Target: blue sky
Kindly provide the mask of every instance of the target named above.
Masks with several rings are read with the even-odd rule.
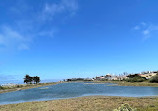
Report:
[[[43,79],[61,79],[75,77],[93,77],[107,74],[105,73],[119,74],[123,72],[138,72],[150,70],[158,70],[158,50],[157,52],[158,47],[157,43],[158,39],[158,1],[154,0],[80,0],[13,0],[2,0],[0,3],[0,77],[8,79],[14,78],[15,79],[22,79],[25,74],[36,75],[40,76]]]

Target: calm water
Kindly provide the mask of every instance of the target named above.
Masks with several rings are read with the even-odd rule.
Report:
[[[8,104],[24,102],[33,101],[38,101],[49,100],[60,99],[77,97],[95,95],[113,96],[117,96],[136,97],[153,96],[157,96],[158,94],[158,87],[145,87],[127,86],[115,86],[115,84],[109,83],[100,84],[86,83],[63,83],[55,85],[42,87],[38,88],[30,89],[19,91],[6,93],[0,94],[0,104]]]

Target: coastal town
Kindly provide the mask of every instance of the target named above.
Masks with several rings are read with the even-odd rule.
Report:
[[[40,95],[44,93],[51,95],[57,94],[59,97],[64,94],[69,94],[72,96],[81,92],[85,92],[90,91],[89,93],[91,93],[92,89],[94,89],[94,96],[76,98],[72,99],[63,99],[64,102],[71,104],[77,103],[78,101],[82,101],[79,103],[85,106],[87,105],[83,102],[86,101],[86,103],[91,103],[93,107],[96,103],[97,102],[92,103],[92,102],[97,100],[98,105],[99,104],[103,106],[100,106],[105,109],[104,104],[105,103],[110,104],[106,101],[109,101],[116,106],[108,106],[109,110],[122,107],[126,109],[131,109],[129,110],[124,110],[127,111],[137,111],[130,107],[133,105],[134,109],[136,108],[141,111],[145,111],[143,110],[147,107],[142,105],[146,104],[148,106],[154,105],[154,109],[158,109],[158,104],[154,101],[158,101],[158,98],[151,98],[153,99],[146,98],[145,97],[143,101],[141,98],[136,98],[132,97],[132,96],[139,95],[143,97],[142,95],[151,92],[150,89],[155,92],[155,93],[150,93],[151,95],[149,96],[157,96],[156,92],[155,88],[156,90],[158,86],[158,71],[145,71],[145,72],[129,74],[128,73],[124,73],[119,75],[107,74],[104,76],[99,76],[92,78],[78,78],[66,79],[62,81],[49,83],[40,83],[40,77],[36,76],[31,77],[33,76],[26,75],[24,79],[24,84],[14,84],[12,83],[4,84],[0,86],[0,90],[1,98],[4,99],[3,93],[4,95],[10,94],[6,92],[15,93],[22,93],[26,91],[32,91],[30,93],[34,94],[34,96],[28,94],[26,98],[32,98],[36,99],[36,95]],[[125,97],[111,97],[107,95],[108,96],[95,96],[95,92],[109,92],[109,94],[115,94],[112,96],[116,96],[116,94],[120,94],[120,96],[126,96],[126,94],[130,94],[131,96],[124,98]],[[23,109],[27,111],[27,107],[31,107],[33,102],[29,101],[30,104],[26,105],[26,107],[23,107],[22,102],[18,104],[21,109]],[[0,107],[2,111],[6,111],[6,109],[10,109],[10,104],[5,107],[4,106],[6,105],[0,105]],[[54,101],[49,101],[47,104],[47,99],[46,102],[44,101],[46,108],[49,104],[53,105],[59,103],[54,103],[54,104],[51,102],[56,102]],[[12,98],[16,101],[17,98],[19,98],[19,95],[14,95]],[[42,106],[43,102],[37,102],[38,106]],[[57,102],[62,103],[61,99],[55,101]],[[100,111],[100,107],[96,107],[98,111]],[[64,107],[59,107],[57,111],[61,109]],[[141,104],[140,103],[142,104],[138,107],[137,108],[137,104]],[[120,103],[125,103],[120,106],[119,102]],[[70,90],[64,90],[61,88],[68,89]],[[38,91],[33,93],[34,90],[38,90]],[[148,91],[147,85],[149,87],[150,87]],[[103,103],[99,101],[102,99]],[[71,108],[69,105],[68,110]],[[116,110],[119,111],[125,111],[123,110]],[[17,104],[13,104],[13,106],[17,105]],[[145,86],[146,87],[139,87],[141,86]],[[43,111],[44,110],[39,110],[39,111]],[[89,109],[92,107],[88,107]],[[117,91],[117,93],[114,92]],[[62,104],[61,105],[58,106],[62,106]],[[93,111],[93,109],[90,110]],[[122,86],[127,86],[125,87]],[[129,86],[134,86],[132,87]],[[53,97],[52,95],[51,98]],[[118,102],[115,101],[117,100]],[[72,101],[77,101],[75,102]]]
[[[145,72],[135,73],[131,73],[133,74],[125,72],[122,74],[115,75],[113,74],[109,74],[109,73],[103,76],[97,76],[93,78],[74,78],[64,79],[63,81],[59,81],[59,82],[63,82],[78,81],[123,81],[127,80],[131,78],[137,77],[142,78],[145,80],[150,80],[150,79],[158,74],[158,71],[143,71]],[[0,86],[10,87],[14,87],[20,84],[11,83],[7,83],[5,84],[0,84]],[[24,79],[24,84],[26,81],[26,79]],[[30,83],[32,82],[27,81]],[[37,81],[39,78],[38,76],[38,78]],[[142,82],[144,81],[139,81]],[[26,76],[28,76],[27,74]],[[28,80],[30,80],[29,78]]]
[[[93,78],[74,78],[63,80],[66,81],[120,81],[135,77],[140,77],[145,79],[148,80],[157,75],[158,71],[143,71],[145,72],[135,73],[129,74],[126,72],[122,73],[124,74],[117,75],[109,74],[109,73],[103,76],[97,76]]]

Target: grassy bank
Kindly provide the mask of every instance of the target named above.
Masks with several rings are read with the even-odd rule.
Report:
[[[158,83],[149,83],[148,81],[142,82],[133,82],[119,81],[95,81],[93,82],[100,83],[115,83],[121,86],[147,86],[158,87]]]
[[[122,104],[127,103],[133,108],[137,108],[137,111],[157,111],[158,109],[158,98],[134,98],[118,97],[114,97],[96,96],[90,97],[92,96],[88,97],[82,97],[70,99],[56,100],[50,101],[32,102],[23,103],[6,105],[1,105],[0,108],[1,111],[111,111],[114,109],[118,108]]]
[[[26,89],[29,89],[39,87],[51,85],[57,84],[57,82],[54,82],[50,83],[46,83],[32,84],[24,84],[12,86],[4,86],[0,87],[0,93],[10,92],[15,91]]]

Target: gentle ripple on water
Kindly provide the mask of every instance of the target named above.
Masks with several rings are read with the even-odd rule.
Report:
[[[14,92],[4,93],[0,94],[0,104],[8,104],[24,102],[35,101],[51,100],[58,99],[71,98],[85,96],[98,95],[111,96],[115,96],[134,97],[155,96],[157,96],[158,94],[158,87],[152,87],[126,86],[117,86],[116,84],[108,83],[104,83],[98,84],[89,82],[85,82],[85,83],[80,82],[78,83],[63,83],[50,86],[48,86],[37,88],[23,90]]]

